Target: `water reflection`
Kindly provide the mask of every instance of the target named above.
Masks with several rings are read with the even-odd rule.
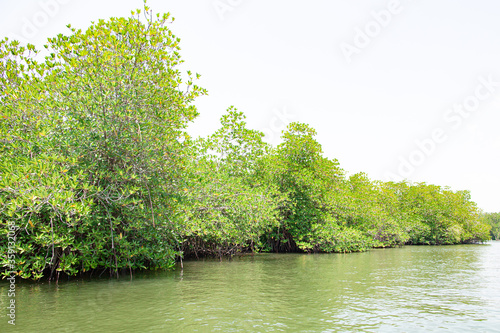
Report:
[[[224,332],[291,332],[382,331],[386,332],[439,331],[499,331],[500,323],[498,306],[500,299],[500,243],[486,245],[453,246],[445,247],[411,247],[375,250],[366,253],[305,255],[301,254],[264,254],[244,256],[230,261],[184,261],[184,271],[146,273],[135,275],[134,279],[78,281],[55,284],[19,284],[16,299],[18,306],[16,331],[29,332],[49,331],[54,332],[128,332],[132,331],[161,332],[219,331]],[[2,308],[6,308],[6,284],[0,286]],[[1,331],[10,331],[5,320],[0,325]]]

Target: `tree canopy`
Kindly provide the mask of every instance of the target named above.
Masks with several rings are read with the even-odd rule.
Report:
[[[498,215],[483,216],[467,191],[454,191],[434,185],[373,181],[363,172],[348,176],[337,160],[324,157],[314,129],[303,123],[291,123],[283,133],[283,143],[274,148],[263,141],[264,133],[247,128],[244,114],[231,106],[221,120],[221,128],[206,138],[192,139],[185,130],[199,113],[192,102],[208,92],[195,84],[200,75],[181,71],[180,39],[174,36],[168,26],[173,20],[169,14],[153,15],[147,6],[144,11],[137,10],[128,18],[114,18],[94,22],[85,32],[68,26],[70,33],[49,39],[45,45],[48,55],[41,61],[35,47],[6,39],[0,40],[0,244],[3,276],[14,274],[26,279],[54,278],[60,274],[73,275],[96,270],[113,274],[126,270],[169,268],[182,256],[231,255],[241,251],[261,251],[348,252],[410,244],[450,244],[480,242],[499,237]]]

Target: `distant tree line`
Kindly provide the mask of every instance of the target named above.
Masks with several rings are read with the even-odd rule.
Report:
[[[491,238],[494,240],[500,240],[500,213],[485,213],[483,216],[485,221],[491,228]]]
[[[179,41],[167,26],[173,21],[169,14],[153,16],[146,6],[144,11],[134,11],[131,17],[100,20],[83,32],[68,26],[71,33],[50,38],[45,46],[48,55],[40,61],[35,47],[6,39],[0,40],[0,255],[4,277],[13,274],[25,279],[58,278],[60,274],[72,276],[86,272],[117,274],[122,271],[170,268],[179,258],[211,255],[222,256],[244,251],[311,252],[349,252],[411,244],[451,244],[480,242],[499,237],[498,215],[482,215],[467,191],[455,191],[435,185],[372,181],[363,172],[348,177],[337,161],[324,157],[314,129],[304,123],[291,123],[282,135],[283,142],[274,148],[262,141],[264,134],[246,127],[244,114],[231,107],[222,118],[220,129],[208,137],[195,139],[187,134],[186,127],[199,114],[192,102],[207,92],[195,84],[198,74],[180,71]]]

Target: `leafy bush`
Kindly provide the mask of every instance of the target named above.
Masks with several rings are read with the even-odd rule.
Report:
[[[114,18],[93,23],[85,32],[70,27],[70,34],[49,39],[46,48],[50,54],[42,61],[37,60],[35,47],[4,39],[0,41],[0,243],[3,277],[15,274],[25,279],[58,278],[60,273],[71,275],[98,270],[116,275],[123,270],[169,268],[183,255],[230,255],[239,251],[318,252],[350,252],[409,244],[451,244],[480,242],[499,237],[498,214],[481,214],[467,191],[455,191],[434,185],[371,181],[363,172],[347,177],[337,161],[324,157],[314,129],[304,123],[292,123],[283,133],[283,143],[273,148],[262,141],[263,133],[246,128],[245,115],[231,106],[221,120],[221,128],[206,138],[190,139],[185,128],[198,114],[192,101],[207,92],[193,83],[200,75],[180,72],[179,41],[166,26],[172,20],[169,14],[153,16],[146,5],[143,20],[138,9],[130,18]]]

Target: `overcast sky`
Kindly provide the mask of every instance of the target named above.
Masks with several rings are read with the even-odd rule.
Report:
[[[313,1],[269,0],[160,0],[147,2],[155,12],[170,12],[176,19],[171,28],[181,40],[181,54],[186,62],[185,67],[203,75],[199,83],[210,92],[196,102],[200,115],[189,129],[193,135],[208,135],[218,128],[220,117],[231,104],[246,114],[249,127],[263,131],[269,143],[279,144],[280,130],[291,121],[305,122],[315,128],[326,156],[338,159],[342,167],[351,174],[362,171],[375,180],[407,180],[449,186],[454,190],[470,190],[473,198],[484,211],[500,211],[500,19],[500,2],[493,0],[394,0],[390,1],[346,0]],[[17,1],[0,0],[0,35],[35,44],[40,48],[48,37],[67,32],[66,24],[85,29],[92,20],[114,16],[129,16],[131,9],[142,8],[142,1],[49,0]]]

